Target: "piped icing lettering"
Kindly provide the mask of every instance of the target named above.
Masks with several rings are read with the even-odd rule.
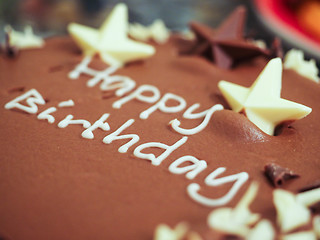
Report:
[[[136,85],[135,81],[130,78],[125,76],[118,75],[110,76],[114,73],[120,68],[116,66],[112,66],[108,67],[104,70],[100,71],[93,69],[88,66],[92,60],[92,57],[88,56],[83,58],[83,59],[69,74],[69,78],[74,79],[78,79],[81,74],[85,74],[93,77],[87,81],[87,87],[93,87],[100,83],[100,89],[104,91],[117,89],[115,92],[116,96],[120,97],[134,89]]]
[[[65,119],[61,120],[58,125],[59,128],[66,128],[68,125],[73,124],[79,124],[83,126],[85,128],[89,128],[91,125],[92,124],[88,121],[83,119],[79,119],[73,120],[73,115],[70,114],[66,116]]]
[[[102,130],[106,131],[110,130],[110,126],[109,125],[106,121],[110,114],[106,113],[104,114],[103,114],[99,120],[98,120],[93,124],[85,130],[83,131],[81,135],[84,138],[91,139],[95,138],[94,137],[93,131],[97,129],[98,128],[102,129]]]
[[[47,109],[39,114],[37,117],[39,120],[46,120],[51,124],[55,122],[55,118],[50,114],[57,111],[57,108],[53,107],[51,107]]]
[[[151,107],[140,114],[140,118],[143,119],[147,119],[152,113],[158,109],[159,110],[162,112],[167,113],[174,113],[182,111],[186,106],[186,101],[181,97],[177,95],[170,93],[166,93],[155,105],[151,106]],[[178,105],[174,106],[168,106],[166,105],[167,101],[169,101],[172,100],[178,103]]]
[[[137,89],[127,96],[113,103],[112,107],[116,109],[120,109],[122,105],[134,99],[136,99],[142,102],[151,103],[153,103],[157,101],[160,97],[160,91],[155,87],[151,85],[142,85],[137,88]],[[142,94],[144,93],[150,93],[150,92],[154,95],[150,96],[146,96]]]
[[[211,108],[200,113],[192,113],[195,109],[199,108],[200,104],[195,104],[193,105],[187,109],[183,115],[184,118],[189,119],[193,119],[200,118],[204,116],[206,116],[205,117],[201,124],[194,128],[190,129],[186,129],[179,127],[181,123],[177,118],[173,120],[169,123],[174,130],[179,133],[185,135],[192,135],[198,133],[204,129],[208,124],[212,116],[215,111],[223,110],[224,109],[222,105],[221,104],[217,104],[212,107]]]
[[[37,104],[42,105],[46,104],[45,103],[45,101],[39,92],[35,89],[32,89],[27,92],[9,102],[5,105],[5,109],[11,109],[16,108],[26,112],[30,114],[34,114],[38,112],[38,108]],[[28,106],[18,103],[25,100],[28,105]]]
[[[73,100],[71,99],[69,100],[60,102],[58,105],[58,107],[62,108],[67,107],[71,107],[75,105]]]
[[[111,76],[107,78],[106,77],[100,86],[100,89],[104,91],[108,91],[117,89],[119,90],[116,90],[115,94],[120,97],[134,89],[136,85],[135,81],[128,77],[124,76],[117,75],[115,76]]]
[[[203,196],[198,193],[200,189],[200,185],[196,183],[192,183],[187,187],[187,191],[189,195],[193,200],[206,206],[211,207],[221,206],[226,204],[232,200],[243,184],[247,181],[249,177],[248,173],[244,172],[223,177],[217,179],[217,175],[218,176],[224,172],[227,168],[221,167],[215,170],[206,177],[205,181],[205,185],[214,187],[223,185],[227,183],[234,182],[234,183],[229,192],[222,197],[217,199],[211,199]]]
[[[207,162],[203,160],[199,160],[196,158],[192,156],[188,155],[181,157],[173,162],[169,167],[169,171],[172,173],[177,174],[181,174],[186,173],[186,178],[190,179],[190,180],[195,178],[200,172],[204,171],[207,167]],[[179,167],[179,165],[181,165],[186,162],[190,162],[193,164],[191,165],[186,166],[182,167]]]
[[[94,76],[97,74],[97,71],[90,68],[88,66],[91,61],[92,57],[90,56],[86,56],[88,57],[84,57],[81,62],[77,65],[76,65],[75,69],[70,72],[69,74],[69,78],[72,79],[78,79],[79,77],[82,73],[85,74],[89,75]]]
[[[138,142],[140,138],[137,134],[133,134],[119,135],[120,134],[134,123],[134,119],[129,119],[129,120],[125,122],[122,126],[117,129],[117,130],[110,134],[105,137],[104,137],[103,141],[105,144],[109,144],[113,142],[114,140],[127,139],[131,139],[130,141],[120,147],[118,150],[121,153],[126,153],[131,146]]]
[[[89,81],[88,79],[87,85],[88,87],[92,87],[96,86],[99,82],[103,81],[103,82],[112,74],[117,71],[118,67],[112,66],[109,67],[102,71],[96,71],[96,73]]]
[[[141,113],[147,119],[150,114],[157,110],[164,113],[176,113],[182,111],[186,106],[186,101],[180,96],[170,93],[166,93],[160,98],[160,92],[158,88],[150,85],[141,85],[129,95],[121,98],[113,103],[118,109],[124,104],[134,99],[147,103],[153,103],[155,104]],[[248,174],[244,172],[226,177],[216,179],[217,176],[225,171],[225,167],[221,167],[209,174],[205,180],[206,185],[214,187],[222,185],[229,182],[235,181],[229,192],[224,196],[218,199],[210,199],[200,195],[197,191],[200,189],[200,185],[194,183],[190,184],[187,188],[188,195],[197,202],[205,206],[219,206],[227,203],[233,198],[240,188],[248,178]],[[152,165],[158,166],[176,150],[186,143],[189,137],[184,136],[171,145],[169,145],[159,142],[148,142],[138,145],[133,151],[133,155],[138,158],[150,161]],[[192,180],[205,171],[207,167],[207,162],[190,155],[184,155],[171,163],[168,169],[168,171],[174,174],[184,174],[187,179]],[[72,124],[77,124],[86,129],[82,131],[81,136],[86,139],[93,139],[95,130],[99,128],[106,132],[112,129],[107,121],[111,114],[105,112],[95,123],[91,124],[88,120],[82,119],[74,119],[73,115],[69,114],[57,124],[59,128],[65,128]],[[139,135],[134,133],[126,134],[121,133],[131,126],[136,121],[133,119],[129,119],[115,131],[107,135],[103,138],[102,143],[109,144],[116,140],[128,139],[128,141],[117,150],[121,153],[126,153],[132,146],[140,141]],[[183,118],[188,119],[195,119],[205,117],[200,125],[193,129],[183,129],[186,131],[194,131],[193,135],[204,129],[207,125],[214,112],[223,109],[222,105],[217,104],[206,110],[199,113],[192,113],[201,105],[197,104],[193,104],[183,113]],[[45,103],[41,95],[35,90],[25,93],[8,103],[8,109],[16,107],[24,109],[25,108],[30,111],[36,113],[38,110],[36,103]],[[50,114],[58,110],[56,107],[51,107],[36,116],[39,119],[45,119],[50,123],[55,122],[55,118]],[[151,153],[145,153],[146,150],[151,150],[154,148],[159,148],[165,150],[158,156]],[[72,100],[59,102],[57,107],[65,107],[75,105]],[[19,102],[25,100],[30,106],[21,105]],[[168,105],[169,101],[177,104],[173,106]],[[188,135],[181,132],[179,133],[183,135]]]
[[[134,153],[135,156],[142,159],[146,159],[151,161],[152,165],[159,166],[163,160],[167,158],[170,154],[181,146],[187,141],[188,137],[185,136],[172,145],[167,145],[163,143],[155,142],[150,142],[142,144],[135,148]],[[157,157],[154,154],[150,153],[142,153],[143,149],[144,150],[148,148],[160,148],[165,150],[164,152]]]

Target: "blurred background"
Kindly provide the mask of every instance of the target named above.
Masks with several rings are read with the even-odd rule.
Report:
[[[268,46],[276,34],[283,40],[283,45],[285,50],[294,47],[301,48],[310,56],[320,59],[320,0],[201,0],[122,0],[129,6],[129,18],[130,22],[137,22],[144,25],[148,25],[158,18],[162,19],[169,28],[174,31],[180,31],[188,29],[188,22],[191,20],[199,21],[213,27],[217,27],[225,17],[235,9],[238,5],[245,5],[248,10],[247,27],[246,31],[248,36],[257,39],[264,39]],[[76,22],[95,27],[99,27],[102,22],[115,4],[119,2],[115,0],[0,0],[0,41],[4,36],[3,28],[7,24],[12,25],[14,29],[21,30],[27,25],[31,25],[36,33],[45,37],[56,35],[62,35],[66,34],[66,25],[71,22]],[[283,32],[287,26],[279,24],[278,20],[295,26],[295,27]],[[302,39],[293,34],[295,30]],[[309,49],[312,44],[313,48]]]
[[[30,24],[39,31],[45,32],[51,30],[57,33],[64,33],[67,24],[72,21],[98,27],[111,9],[119,1],[111,0],[0,0],[0,22],[4,23],[8,23],[18,27],[26,24]],[[245,0],[152,0],[124,0],[123,2],[127,4],[129,8],[130,22],[138,22],[145,25],[150,24],[157,18],[161,18],[171,30],[181,30],[186,29],[189,21],[193,19],[215,26],[238,5],[251,5]]]

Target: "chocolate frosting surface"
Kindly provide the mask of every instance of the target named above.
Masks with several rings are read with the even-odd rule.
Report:
[[[207,216],[213,209],[194,202],[188,195],[186,189],[190,183],[198,183],[201,187],[200,194],[210,198],[219,198],[228,192],[232,184],[226,184],[219,187],[210,187],[203,184],[206,176],[219,167],[227,167],[226,172],[222,176],[244,172],[248,173],[251,181],[258,181],[260,185],[259,194],[250,209],[275,222],[276,215],[272,200],[273,187],[264,176],[263,169],[266,164],[275,163],[287,168],[300,175],[300,178],[286,184],[284,188],[295,192],[319,179],[320,161],[320,131],[319,118],[320,86],[288,69],[283,72],[282,97],[311,107],[313,111],[310,115],[283,128],[278,136],[267,136],[244,116],[229,110],[217,87],[218,81],[225,80],[249,87],[265,66],[267,60],[260,58],[246,62],[231,70],[221,69],[198,56],[180,56],[172,41],[157,47],[156,55],[142,62],[134,62],[115,72],[134,79],[138,87],[144,84],[156,86],[162,94],[171,93],[184,97],[188,107],[195,103],[200,103],[199,112],[207,109],[216,104],[223,104],[226,109],[214,113],[207,127],[199,133],[190,136],[185,144],[169,155],[160,166],[154,166],[148,161],[133,156],[134,147],[147,142],[159,142],[172,145],[183,137],[168,126],[169,122],[177,117],[181,122],[181,127],[192,128],[200,124],[203,119],[188,120],[183,118],[183,112],[173,113],[154,112],[145,120],[139,118],[139,114],[152,105],[135,100],[126,103],[119,109],[112,108],[112,103],[121,98],[102,92],[97,85],[91,89],[86,86],[89,76],[82,75],[76,80],[69,79],[68,74],[83,59],[70,38],[53,38],[47,40],[44,49],[22,51],[17,58],[10,59],[0,55],[0,130],[0,236],[12,240],[41,239],[138,239],[143,240],[152,239],[155,227],[162,222],[173,226],[182,221],[188,222],[194,230],[201,233],[208,231]],[[52,125],[44,120],[38,120],[37,116],[13,109],[7,111],[3,105],[32,88],[36,89],[48,103],[39,106],[38,114],[50,107],[57,107],[57,111],[52,114],[56,120]],[[56,125],[70,113],[77,119],[85,119],[93,123],[99,119],[103,113],[110,113],[108,120],[111,131],[95,130],[93,141],[80,137],[84,128],[79,125],[70,125],[62,130]],[[176,175],[169,172],[168,167],[173,161],[184,155],[190,155],[207,161],[208,167],[193,180],[189,180],[184,175]],[[108,145],[101,142],[104,137],[117,129],[131,117],[136,120],[124,133],[134,133],[140,136],[139,142],[129,149],[127,153],[119,153],[118,148],[128,140],[117,140]],[[227,206],[235,206],[249,185],[248,181]],[[76,103],[74,107],[58,108],[58,103],[70,99]],[[90,67],[101,70],[107,67],[96,57]],[[159,155],[163,151],[159,149],[144,150]]]

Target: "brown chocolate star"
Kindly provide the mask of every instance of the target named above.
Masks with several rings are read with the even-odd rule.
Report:
[[[287,168],[284,168],[274,163],[270,163],[272,164],[267,164],[264,169],[265,173],[265,174],[274,186],[277,187],[281,186],[286,181],[291,179],[300,177],[300,176]]]
[[[237,63],[241,61],[250,59],[260,55],[265,56],[269,56],[269,51],[261,48],[257,46],[243,37],[245,19],[246,17],[246,10],[244,7],[240,6],[221,24],[217,30],[214,30],[207,26],[200,23],[194,22],[190,23],[191,30],[195,33],[196,39],[189,51],[185,51],[184,53],[189,54],[200,55],[213,62],[217,65],[222,68],[228,69],[232,67]]]

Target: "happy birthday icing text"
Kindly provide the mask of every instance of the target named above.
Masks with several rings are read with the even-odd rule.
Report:
[[[111,117],[109,113],[104,113],[96,122],[92,123],[84,119],[76,119],[73,115],[69,114],[57,124],[59,128],[65,128],[72,124],[76,124],[81,125],[84,129],[80,136],[86,139],[93,139],[95,130],[100,129],[109,133],[102,139],[102,143],[109,144],[117,140],[125,139],[127,142],[118,148],[119,153],[127,153],[129,149],[133,150],[134,157],[149,160],[151,164],[157,166],[170,156],[170,154],[188,142],[188,136],[196,134],[205,129],[214,113],[223,109],[222,105],[216,104],[204,111],[196,113],[194,111],[200,107],[200,104],[196,103],[186,109],[183,114],[183,119],[198,119],[203,118],[202,122],[197,126],[191,129],[187,129],[180,127],[180,120],[174,119],[168,123],[174,131],[182,136],[173,143],[150,142],[139,144],[140,138],[137,133],[121,134],[125,129],[132,129],[136,119],[129,119],[117,129],[112,129],[107,120]],[[70,72],[69,77],[76,80],[82,73],[92,77],[87,83],[88,88],[100,84],[101,90],[115,90],[116,96],[122,97],[111,104],[114,109],[119,109],[125,104],[133,100],[137,100],[141,102],[152,104],[151,106],[139,114],[140,119],[148,119],[150,115],[156,111],[167,113],[177,113],[183,111],[187,106],[185,99],[177,95],[170,93],[166,93],[162,95],[157,87],[150,85],[141,85],[137,87],[135,81],[127,76],[113,75],[118,69],[114,67],[110,67],[102,71],[98,71],[88,67],[92,59],[87,57]],[[205,186],[214,187],[233,182],[232,186],[226,194],[220,198],[214,199],[203,196],[199,194],[200,186],[198,183],[190,183],[187,187],[187,193],[193,200],[205,206],[212,207],[221,206],[230,202],[249,177],[248,173],[243,172],[218,178],[219,176],[226,171],[226,167],[219,167],[206,176],[204,182]],[[50,107],[38,114],[38,106],[47,104],[41,94],[35,89],[31,89],[4,105],[6,109],[19,109],[30,114],[37,114],[38,120],[46,120],[51,124],[56,121],[53,113],[64,107],[71,107],[75,105],[74,100],[69,100],[61,102],[55,107]],[[184,155],[173,161],[169,166],[168,170],[174,174],[185,174],[186,178],[190,180],[194,179],[207,168],[207,162],[190,155]],[[142,153],[146,149],[151,149],[158,148],[164,150],[159,156],[149,153]],[[173,106],[167,106],[169,101],[177,103]],[[133,147],[136,143],[139,146]]]

